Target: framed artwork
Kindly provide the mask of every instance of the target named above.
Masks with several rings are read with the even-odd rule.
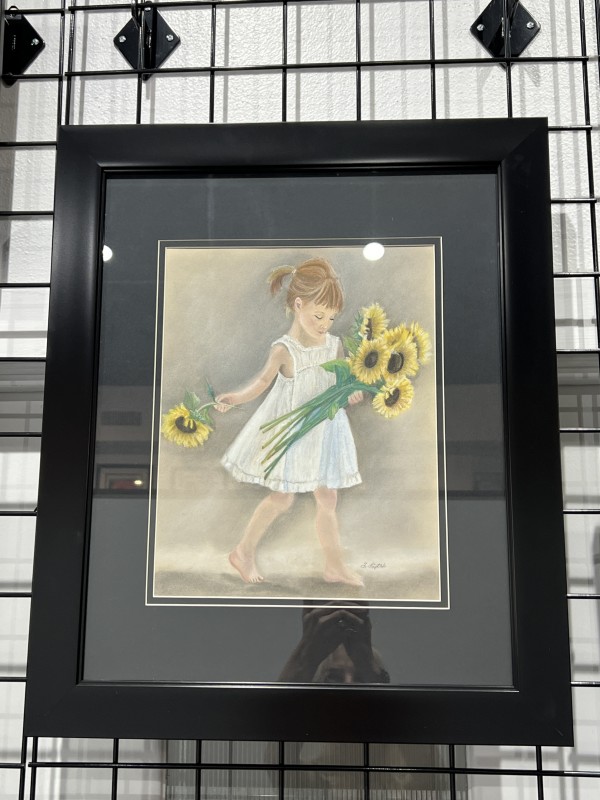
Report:
[[[553,322],[547,131],[546,120],[516,120],[62,128],[58,146],[56,211],[42,454],[25,721],[28,735],[279,740],[570,744],[572,732]]]

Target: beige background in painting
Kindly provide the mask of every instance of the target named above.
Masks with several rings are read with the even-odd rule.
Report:
[[[258,586],[245,585],[227,562],[227,553],[236,545],[251,514],[268,489],[236,482],[219,463],[223,452],[264,397],[224,415],[215,413],[216,430],[202,448],[186,449],[161,439],[159,446],[155,560],[155,595],[173,597],[315,597],[402,600],[439,600],[439,560],[437,478],[436,367],[432,362],[415,378],[415,397],[412,408],[394,420],[385,420],[365,402],[349,410],[363,484],[339,492],[338,510],[341,534],[349,565],[364,577],[364,590],[328,584],[321,579],[322,558],[314,527],[314,500],[311,493],[298,495],[292,510],[277,521],[259,546],[258,563],[268,582]],[[358,309],[375,301],[382,303],[392,324],[417,320],[434,336],[434,249],[430,246],[389,246],[381,260],[371,263],[362,256],[362,248],[166,249],[161,413],[182,401],[186,387],[206,399],[205,380],[209,380],[218,394],[243,385],[262,368],[272,342],[289,329],[283,295],[271,298],[266,281],[271,269],[284,264],[296,265],[312,255],[322,254],[332,262],[342,281],[347,301],[331,332],[341,336],[347,332]]]

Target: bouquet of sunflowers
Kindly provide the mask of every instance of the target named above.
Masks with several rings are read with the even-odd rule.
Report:
[[[263,461],[266,478],[292,445],[326,419],[333,419],[338,410],[347,406],[351,395],[359,391],[372,396],[372,406],[380,414],[390,420],[411,407],[415,388],[410,380],[416,376],[420,368],[431,359],[431,342],[428,333],[416,322],[390,327],[384,309],[378,304],[373,304],[357,314],[352,331],[344,339],[344,345],[349,357],[324,363],[320,367],[335,374],[335,384],[298,408],[261,426],[261,431],[271,434],[262,449],[268,449]]]

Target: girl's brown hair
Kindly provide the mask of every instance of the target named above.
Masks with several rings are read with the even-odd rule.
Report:
[[[286,309],[293,310],[295,297],[311,302],[339,311],[343,308],[344,301],[343,291],[339,279],[332,266],[324,257],[314,257],[303,262],[294,268],[290,266],[283,266],[276,269],[270,274],[268,281],[270,288],[271,294],[276,295],[282,288],[283,282],[287,276],[291,276],[286,296]]]

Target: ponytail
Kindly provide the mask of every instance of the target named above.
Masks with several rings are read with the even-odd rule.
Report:
[[[325,258],[316,256],[301,263],[295,268],[287,265],[279,267],[272,271],[268,279],[271,294],[275,295],[282,289],[283,281],[288,276],[292,276],[286,294],[286,309],[292,312],[295,298],[324,304],[333,309],[341,310],[344,303],[344,296],[340,281],[331,264]]]
[[[275,269],[271,272],[267,281],[269,285],[271,294],[274,295],[280,291],[284,280],[287,275],[292,275],[295,271],[293,267],[285,265],[287,266],[282,266]]]

